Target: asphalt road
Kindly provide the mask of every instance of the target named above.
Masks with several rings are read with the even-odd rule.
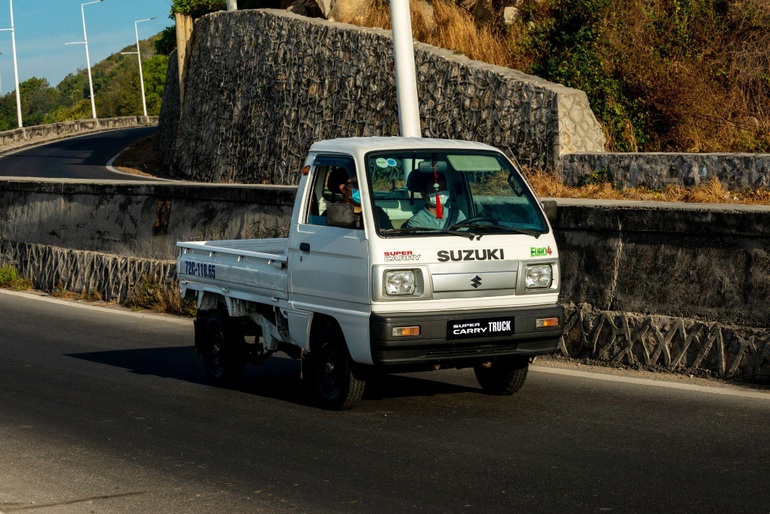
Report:
[[[665,387],[665,383],[586,374],[534,366],[523,389],[511,398],[482,395],[470,371],[450,371],[389,377],[374,385],[354,410],[328,413],[305,401],[295,361],[275,358],[250,372],[242,391],[206,386],[202,364],[192,350],[192,321],[75,305],[71,303],[0,291],[0,511],[25,513],[430,512],[769,512],[770,393],[700,387],[694,391]]]
[[[0,177],[32,177],[37,178],[111,180],[148,180],[148,177],[127,174],[108,169],[107,164],[123,150],[133,143],[150,135],[158,129],[154,127],[141,127],[104,132],[56,141],[0,156]]]

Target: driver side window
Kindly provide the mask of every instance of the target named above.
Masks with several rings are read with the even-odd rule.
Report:
[[[352,160],[344,157],[330,157],[320,156],[315,159],[310,181],[312,181],[308,207],[306,211],[306,223],[314,225],[328,225],[347,226],[351,225],[343,220],[339,221],[339,215],[345,215],[344,207],[349,207],[345,201],[346,188],[350,188],[355,178],[355,168]],[[330,223],[329,213],[338,221]]]

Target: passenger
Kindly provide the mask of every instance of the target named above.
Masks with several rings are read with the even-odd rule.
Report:
[[[436,178],[428,181],[421,192],[421,196],[425,201],[425,206],[407,221],[404,226],[407,228],[426,228],[439,230],[443,230],[449,228],[454,224],[465,219],[463,213],[451,206],[450,197],[445,178],[443,174],[438,174]]]
[[[333,197],[333,201],[336,201],[337,193],[341,194],[342,202],[353,206],[353,211],[358,217],[356,228],[362,228],[361,220],[360,218],[362,211],[360,193],[356,176],[349,177],[347,171],[343,168],[336,168],[332,170],[327,179],[327,187],[332,193]],[[386,213],[381,207],[375,206],[375,212],[380,229],[392,229],[393,225]]]

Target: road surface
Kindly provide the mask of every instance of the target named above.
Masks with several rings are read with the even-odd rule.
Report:
[[[122,151],[133,143],[150,135],[156,131],[157,127],[141,127],[104,132],[60,140],[0,156],[0,177],[20,177],[66,179],[119,180],[151,180],[151,178],[123,173],[107,168],[108,163]]]
[[[298,512],[767,512],[770,501],[767,479],[770,468],[770,393],[733,388],[675,389],[659,381],[610,381],[554,368],[534,367],[523,389],[511,398],[481,394],[472,373],[467,370],[393,376],[377,382],[351,412],[327,412],[305,400],[295,361],[273,357],[261,368],[253,368],[241,391],[207,386],[202,364],[192,349],[192,321],[75,304],[0,290],[2,319],[0,371],[0,511],[32,513],[149,512],[157,513]]]

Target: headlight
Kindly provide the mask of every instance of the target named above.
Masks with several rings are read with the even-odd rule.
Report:
[[[527,288],[547,288],[551,286],[553,277],[552,268],[550,264],[539,264],[535,265],[527,265],[525,273],[525,284]]]
[[[411,295],[415,293],[416,289],[415,273],[414,270],[394,270],[386,272],[384,278],[386,294],[390,296]]]

